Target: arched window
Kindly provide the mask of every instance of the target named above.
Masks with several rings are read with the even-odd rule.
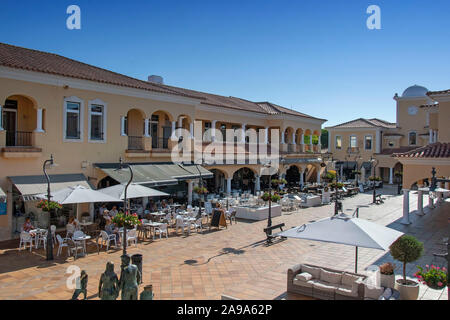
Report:
[[[417,133],[415,132],[409,132],[408,138],[409,140],[409,145],[412,146],[416,145],[417,143]]]

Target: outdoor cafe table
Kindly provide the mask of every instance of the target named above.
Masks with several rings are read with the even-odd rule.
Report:
[[[152,230],[154,234],[154,229],[162,225],[164,223],[154,222],[148,222],[146,223],[141,224],[145,227],[149,227],[151,231],[150,232],[151,234]]]
[[[34,235],[35,245],[36,250],[38,247],[39,242],[38,239],[41,235],[47,231],[47,229],[44,229],[36,228],[29,231],[29,233],[30,235]]]
[[[92,239],[91,238],[91,236],[85,234],[82,236],[77,237],[73,236],[72,239],[73,240],[78,242],[82,242],[83,244],[85,254],[86,252],[86,240]]]

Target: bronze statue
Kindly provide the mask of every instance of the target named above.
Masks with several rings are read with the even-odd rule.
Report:
[[[140,300],[153,300],[154,295],[152,289],[152,285],[148,285],[144,287],[144,291],[141,292],[140,296]]]
[[[136,265],[130,263],[131,259],[129,255],[122,255],[122,264],[124,267],[122,271],[120,280],[119,284],[121,292],[121,300],[138,300],[138,284],[140,281],[141,275]]]
[[[84,297],[83,300],[86,300],[87,298],[87,292],[88,276],[85,270],[82,270],[79,278],[77,278],[77,287],[74,292],[72,298],[72,300],[77,300],[79,295],[80,295],[82,292]]]
[[[114,271],[114,263],[109,261],[106,265],[106,269],[104,273],[102,273],[101,277],[99,282],[98,295],[101,300],[116,300],[119,294],[119,281],[115,272]]]

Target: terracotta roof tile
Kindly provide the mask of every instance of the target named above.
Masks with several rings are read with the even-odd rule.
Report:
[[[353,120],[331,127],[332,128],[375,128],[380,127],[385,128],[389,128],[391,129],[396,127],[396,124],[394,123],[387,122],[387,121],[375,118],[371,119],[360,118]]]
[[[444,143],[438,142],[421,147],[417,148],[407,152],[397,153],[393,154],[394,157],[409,158],[450,158],[450,143]]]
[[[243,99],[234,97],[228,97],[182,88],[140,80],[74,60],[55,54],[0,43],[0,66],[2,66],[74,78],[139,89],[194,98],[201,100],[201,104],[206,105],[222,107],[266,114],[288,114],[321,120],[326,120],[317,118],[267,102],[269,106]]]

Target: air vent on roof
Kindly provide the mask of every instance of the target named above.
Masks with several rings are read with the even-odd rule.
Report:
[[[163,78],[160,76],[156,75],[152,75],[148,77],[148,82],[150,82],[158,84],[163,84]]]

